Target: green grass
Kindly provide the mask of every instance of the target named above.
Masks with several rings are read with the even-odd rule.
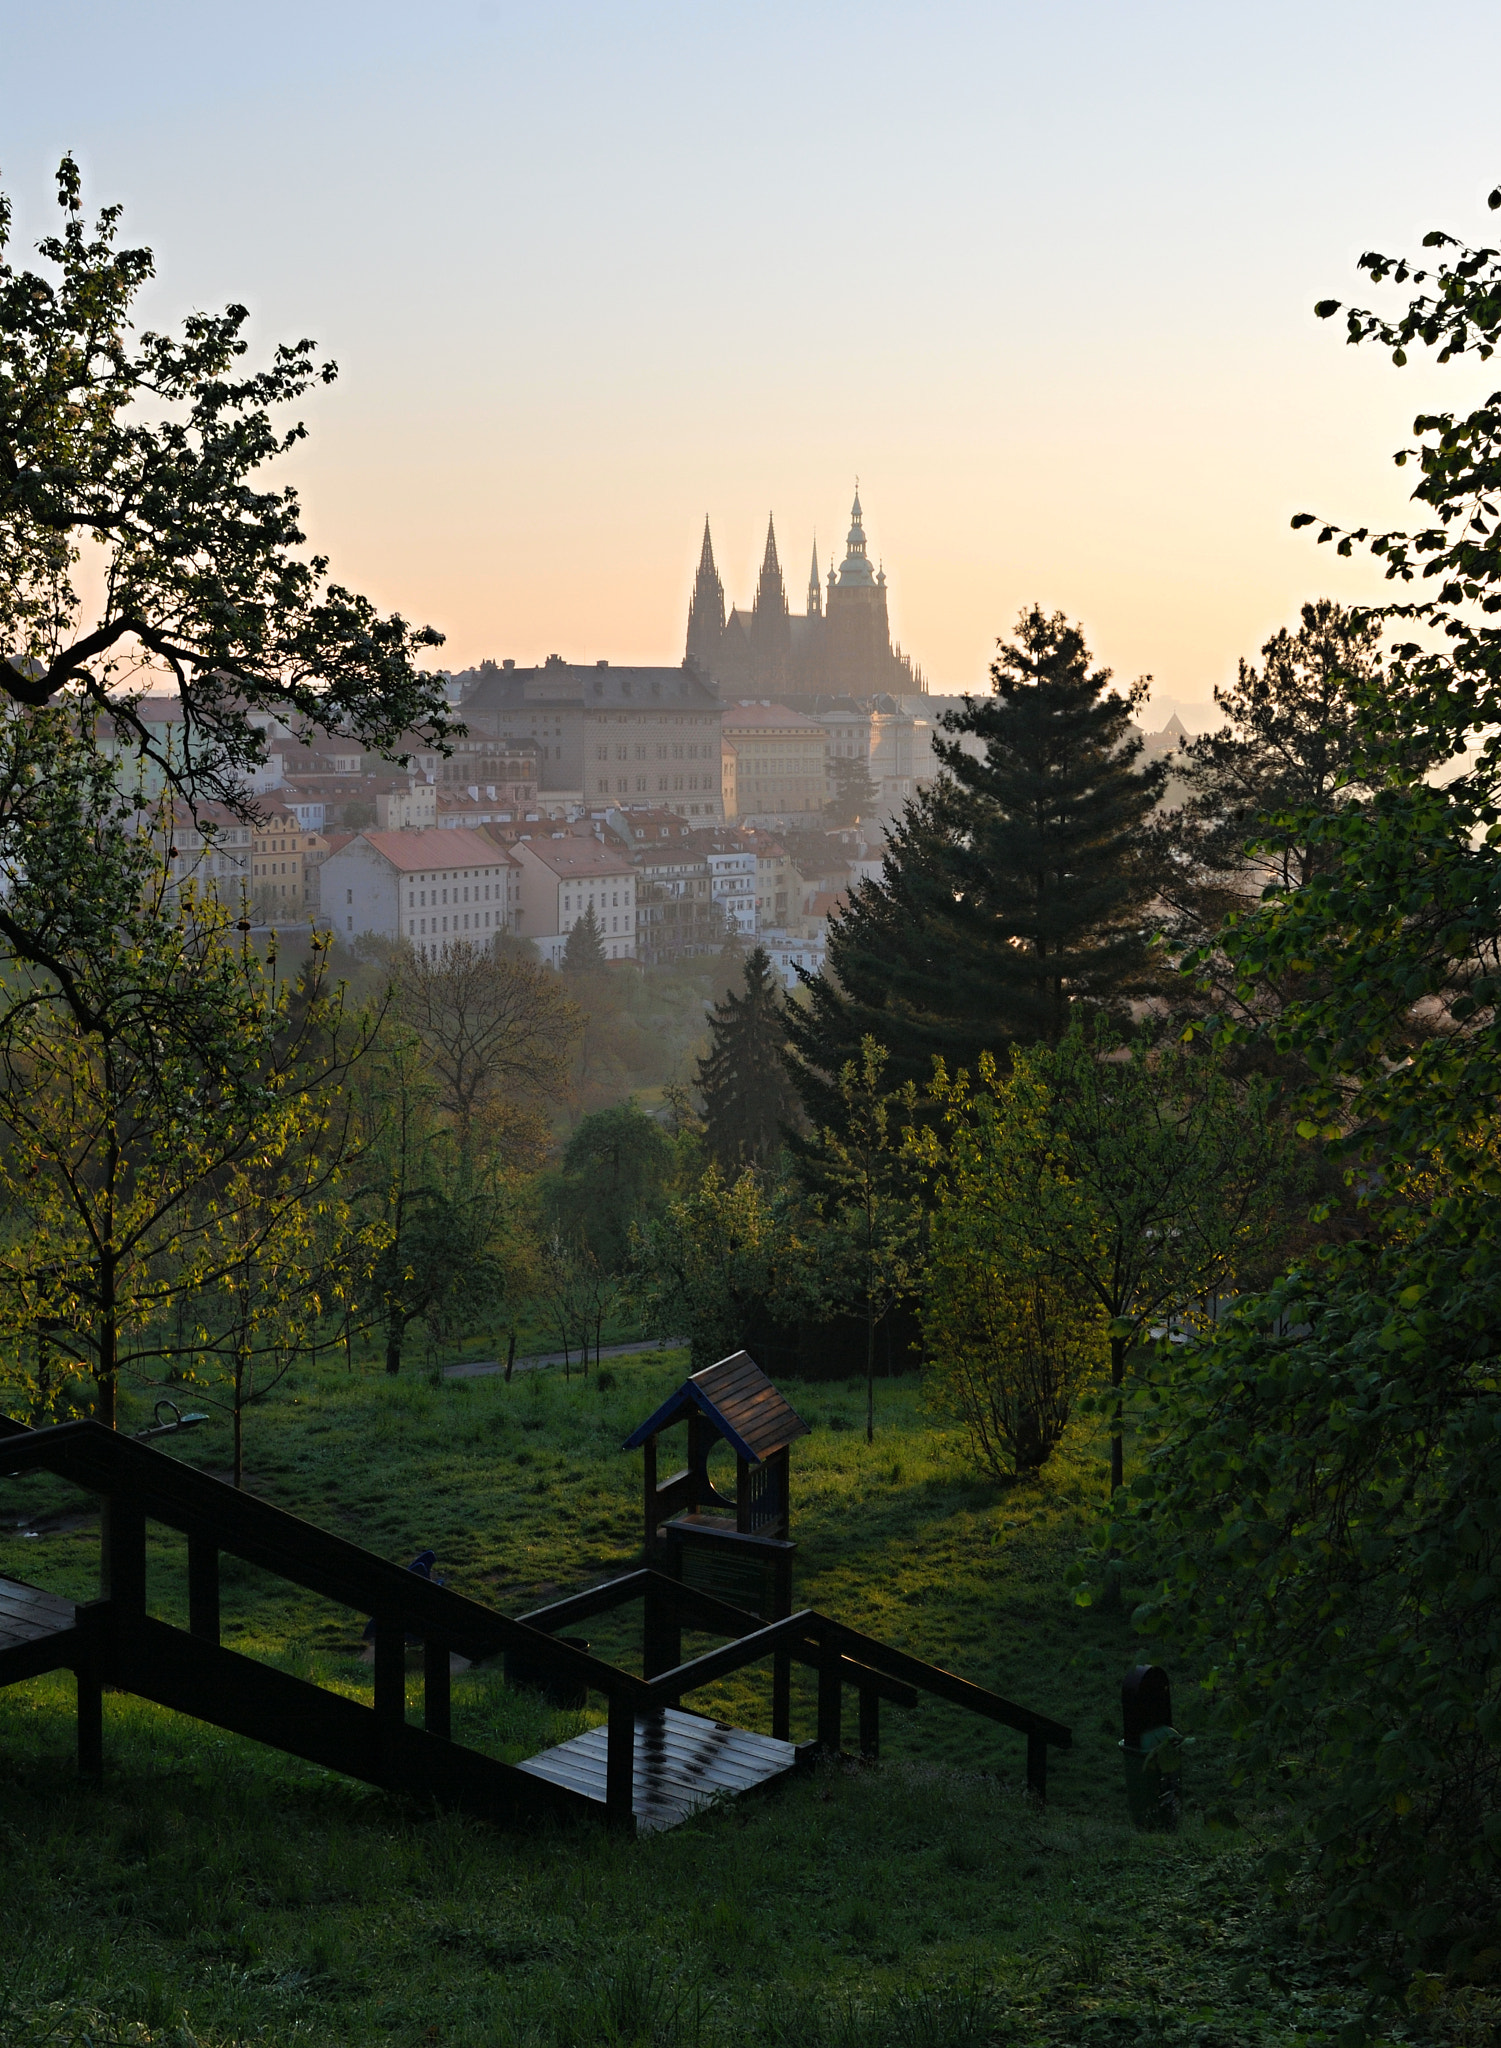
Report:
[[[1119,1674],[1137,1649],[1123,1617],[1074,1607],[1062,1585],[1104,1478],[1099,1446],[1081,1445],[1040,1483],[1000,1489],[973,1476],[956,1436],[924,1412],[914,1383],[881,1384],[876,1445],[862,1440],[863,1391],[836,1385],[786,1389],[814,1430],[793,1452],[797,1597],[1071,1724],[1075,1748],[1052,1756],[1048,1810],[1026,1804],[1021,1739],[937,1702],[883,1714],[883,1764],[832,1766],[634,1845],[585,1828],[507,1833],[424,1811],[119,1695],[107,1699],[104,1787],[81,1786],[72,1769],[72,1680],[58,1676],[0,1693],[0,1870],[6,1875],[0,2043],[84,2040],[577,2044],[797,2043],[799,2048],[933,2048],[980,2042],[1332,2042],[1354,2007],[1342,1977],[1257,1914],[1254,1863],[1276,1820],[1248,1814],[1231,1830],[1203,1819],[1226,1806],[1222,1759],[1205,1739],[1191,1753],[1195,1810],[1176,1838],[1138,1836],[1125,1825],[1117,1743]],[[249,1484],[273,1501],[399,1561],[431,1545],[451,1586],[515,1612],[637,1561],[640,1467],[619,1443],[683,1374],[682,1356],[617,1360],[610,1388],[553,1373],[439,1384],[322,1370],[248,1425]],[[358,1616],[225,1560],[225,1641],[297,1672],[368,1697]],[[82,1597],[97,1588],[97,1526],[21,1539],[17,1515],[79,1504],[50,1478],[0,1486],[0,1571]],[[513,1762],[580,1725],[477,1670],[454,1681],[456,1734]],[[180,1538],[152,1527],[148,1570],[152,1611],[185,1620],[185,1554]],[[745,1672],[688,1704],[753,1727],[769,1725],[769,1676]],[[631,1663],[639,1649],[636,1611],[588,1626],[598,1652]],[[223,1470],[225,1430],[182,1440],[196,1463]],[[795,1734],[811,1736],[814,1703],[806,1685],[794,1695]]]

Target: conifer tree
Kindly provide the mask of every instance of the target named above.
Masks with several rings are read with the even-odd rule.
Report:
[[[563,970],[571,974],[581,975],[605,970],[607,960],[601,937],[599,924],[592,904],[570,929],[563,957]]]
[[[861,758],[839,757],[830,762],[831,793],[823,808],[826,822],[833,828],[849,827],[874,814],[880,803],[880,790],[870,773],[867,763]]]
[[[706,1137],[713,1158],[731,1175],[745,1167],[764,1167],[772,1162],[784,1143],[787,1128],[797,1122],[797,1098],[784,1060],[788,1008],[764,948],[757,947],[745,962],[742,994],[731,991],[710,1012],[711,1050],[698,1064],[697,1079],[704,1102]]]
[[[1169,823],[1179,860],[1174,894],[1193,926],[1210,931],[1270,885],[1284,891],[1303,887],[1338,864],[1335,849],[1321,822],[1368,799],[1389,778],[1370,752],[1386,694],[1380,618],[1324,598],[1302,605],[1298,630],[1281,629],[1263,644],[1261,667],[1242,659],[1236,682],[1213,693],[1226,722],[1192,741],[1174,770],[1187,788],[1187,800]],[[1436,751],[1418,736],[1409,736],[1394,780],[1415,776],[1429,765]]]
[[[889,838],[883,876],[856,888],[847,911],[831,921],[826,968],[805,978],[810,1003],[788,1017],[798,1090],[811,1121],[838,1123],[837,1075],[869,1034],[890,1050],[892,1082],[927,1084],[934,1054],[973,1072],[982,1050],[1063,1037],[1077,1003],[1106,1003],[1148,983],[1145,910],[1158,889],[1157,855],[1146,826],[1166,776],[1166,763],[1137,765],[1143,742],[1131,732],[1131,714],[1147,689],[1109,690],[1110,672],[1093,668],[1080,630],[1033,605],[991,667],[994,694],[940,720],[950,737],[935,744],[945,773],[909,804]],[[963,750],[965,736],[984,743],[979,758]]]

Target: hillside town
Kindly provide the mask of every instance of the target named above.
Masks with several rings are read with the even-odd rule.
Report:
[[[887,830],[911,798],[938,778],[942,715],[965,700],[929,693],[888,635],[885,571],[872,572],[857,492],[843,561],[822,591],[814,564],[805,619],[790,617],[771,527],[754,606],[726,613],[707,524],[690,610],[685,657],[680,667],[569,663],[556,654],[530,669],[494,660],[445,678],[459,728],[444,750],[414,731],[386,754],[264,714],[265,760],[250,778],[257,819],[248,825],[223,807],[176,804],[161,829],[174,883],[213,893],[259,925],[318,923],[344,941],[404,941],[432,959],[454,938],[489,945],[499,935],[531,943],[545,963],[559,966],[575,924],[593,915],[606,959],[659,967],[716,953],[730,938],[763,946],[786,987],[823,967],[828,924],[861,878],[879,873]],[[181,710],[176,697],[144,700],[136,710],[164,761],[176,758]],[[1189,737],[1176,717],[1144,738],[1147,757],[1173,753]]]

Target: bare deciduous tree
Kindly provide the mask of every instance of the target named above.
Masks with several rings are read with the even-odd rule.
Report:
[[[477,1123],[489,1121],[504,1108],[514,1116],[560,1095],[567,1085],[569,1061],[583,1023],[582,1014],[547,967],[461,941],[448,944],[431,959],[410,946],[401,948],[392,962],[399,1015],[418,1035],[439,1089],[439,1107],[450,1119],[463,1147]]]

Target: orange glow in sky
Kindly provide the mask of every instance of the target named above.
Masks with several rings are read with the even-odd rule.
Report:
[[[1447,94],[1409,91],[1413,14],[1387,0],[1274,0],[1252,11],[1173,4],[719,6],[261,5],[0,4],[8,85],[4,185],[17,202],[17,255],[50,227],[50,171],[66,147],[81,160],[89,202],[124,201],[127,236],[157,250],[149,320],[235,299],[250,305],[259,345],[310,332],[341,364],[340,380],[306,407],[312,438],[295,462],[312,538],[341,580],[447,632],[447,665],[494,657],[677,661],[705,512],[729,598],[749,603],[771,510],[793,607],[801,610],[815,532],[822,566],[841,548],[857,471],[871,548],[887,569],[894,631],[936,690],[973,687],[1024,602],[1065,609],[1120,678],[1152,672],[1160,708],[1198,705],[1309,595],[1369,596],[1380,585],[1287,526],[1297,509],[1380,523],[1404,517],[1402,479],[1389,462],[1420,405],[1472,403],[1484,374],[1396,371],[1311,315],[1316,296],[1369,297],[1353,268],[1362,247],[1412,247],[1430,225],[1485,237],[1484,195],[1501,172],[1487,123],[1456,124]],[[1435,76],[1489,77],[1501,56],[1501,14],[1460,0],[1423,24],[1424,60]],[[64,95],[53,90],[60,60],[82,46],[93,54]]]

